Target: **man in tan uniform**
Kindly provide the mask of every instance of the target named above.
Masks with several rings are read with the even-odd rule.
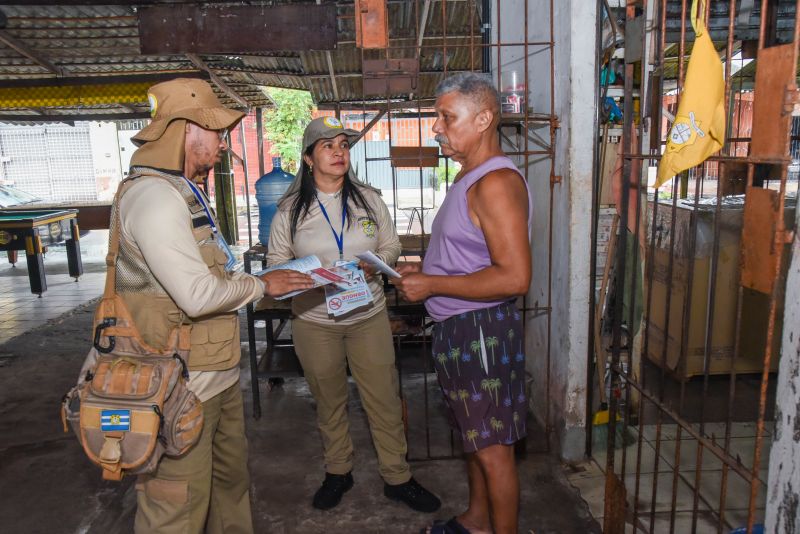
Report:
[[[153,121],[132,138],[140,147],[132,156],[130,177],[121,184],[122,193],[114,209],[119,210],[120,236],[116,289],[126,303],[146,343],[163,348],[168,331],[181,322],[191,324],[191,350],[188,363],[190,377],[189,386],[203,404],[204,426],[199,442],[183,457],[163,457],[156,472],[139,478],[136,485],[138,505],[135,521],[135,532],[182,533],[210,532],[227,533],[252,532],[243,407],[239,379],[240,350],[238,308],[266,294],[278,295],[313,285],[306,275],[284,270],[274,271],[260,278],[231,271],[235,261],[217,227],[211,204],[198,187],[226,149],[225,133],[242,119],[243,113],[222,106],[205,80],[178,79],[153,86],[148,93]]]

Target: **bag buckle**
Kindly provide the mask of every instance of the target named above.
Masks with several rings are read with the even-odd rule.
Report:
[[[108,434],[104,436],[104,442],[98,457],[99,461],[104,464],[119,464],[121,457],[121,447],[120,443],[122,439],[122,436],[108,435]]]
[[[116,325],[116,318],[104,318],[101,323],[96,326],[93,345],[98,352],[103,353],[109,353],[115,349],[115,340],[114,336],[108,336],[109,342],[108,346],[105,347],[100,344],[100,338],[103,330],[109,327]]]

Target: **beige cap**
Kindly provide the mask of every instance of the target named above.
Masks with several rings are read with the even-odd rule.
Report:
[[[330,139],[342,134],[346,135],[351,144],[357,139],[360,134],[358,131],[345,128],[340,120],[334,117],[327,116],[317,118],[311,121],[307,126],[304,132],[303,139],[303,144],[301,153],[305,154],[307,149],[316,142],[321,139]]]
[[[304,132],[303,139],[303,144],[301,155],[306,153],[308,147],[312,145],[321,139],[330,139],[342,134],[346,135],[351,145],[353,144],[360,135],[358,131],[351,129],[344,128],[340,120],[334,117],[325,116],[312,120],[307,126]],[[303,170],[306,165],[305,161],[301,159],[301,163],[294,180],[280,200],[281,204],[299,191],[302,183]],[[371,189],[381,194],[379,190],[358,180],[354,172],[351,167],[348,171],[349,178],[356,186]]]
[[[176,119],[186,119],[208,130],[221,130],[232,127],[244,117],[244,112],[224,107],[217,98],[209,84],[205,80],[186,78],[179,78],[152,86],[148,92],[148,98],[151,110],[152,122],[135,135],[132,140],[138,144],[158,140],[164,133],[170,123]]]

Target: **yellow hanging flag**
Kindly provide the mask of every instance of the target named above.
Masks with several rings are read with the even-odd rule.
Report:
[[[708,34],[703,14],[705,10],[703,5],[698,11],[698,0],[693,0],[691,18],[696,37],[690,57],[683,91],[675,120],[668,136],[666,150],[660,161],[655,187],[659,187],[678,173],[698,165],[723,146],[725,130],[724,91],[724,80],[721,61]]]

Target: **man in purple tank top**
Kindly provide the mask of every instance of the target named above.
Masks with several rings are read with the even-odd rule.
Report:
[[[407,301],[424,301],[428,313],[436,321],[433,333],[433,355],[439,383],[456,422],[466,456],[470,493],[468,510],[446,522],[438,522],[423,531],[435,534],[465,533],[516,533],[520,491],[512,444],[524,438],[527,407],[525,388],[526,371],[521,316],[513,301],[528,291],[531,277],[530,227],[533,202],[525,180],[501,149],[497,130],[500,118],[500,97],[487,74],[461,73],[443,80],[437,89],[437,119],[433,127],[443,155],[457,161],[462,167],[433,222],[430,244],[422,264],[407,264],[397,267],[402,277],[393,281]]]

